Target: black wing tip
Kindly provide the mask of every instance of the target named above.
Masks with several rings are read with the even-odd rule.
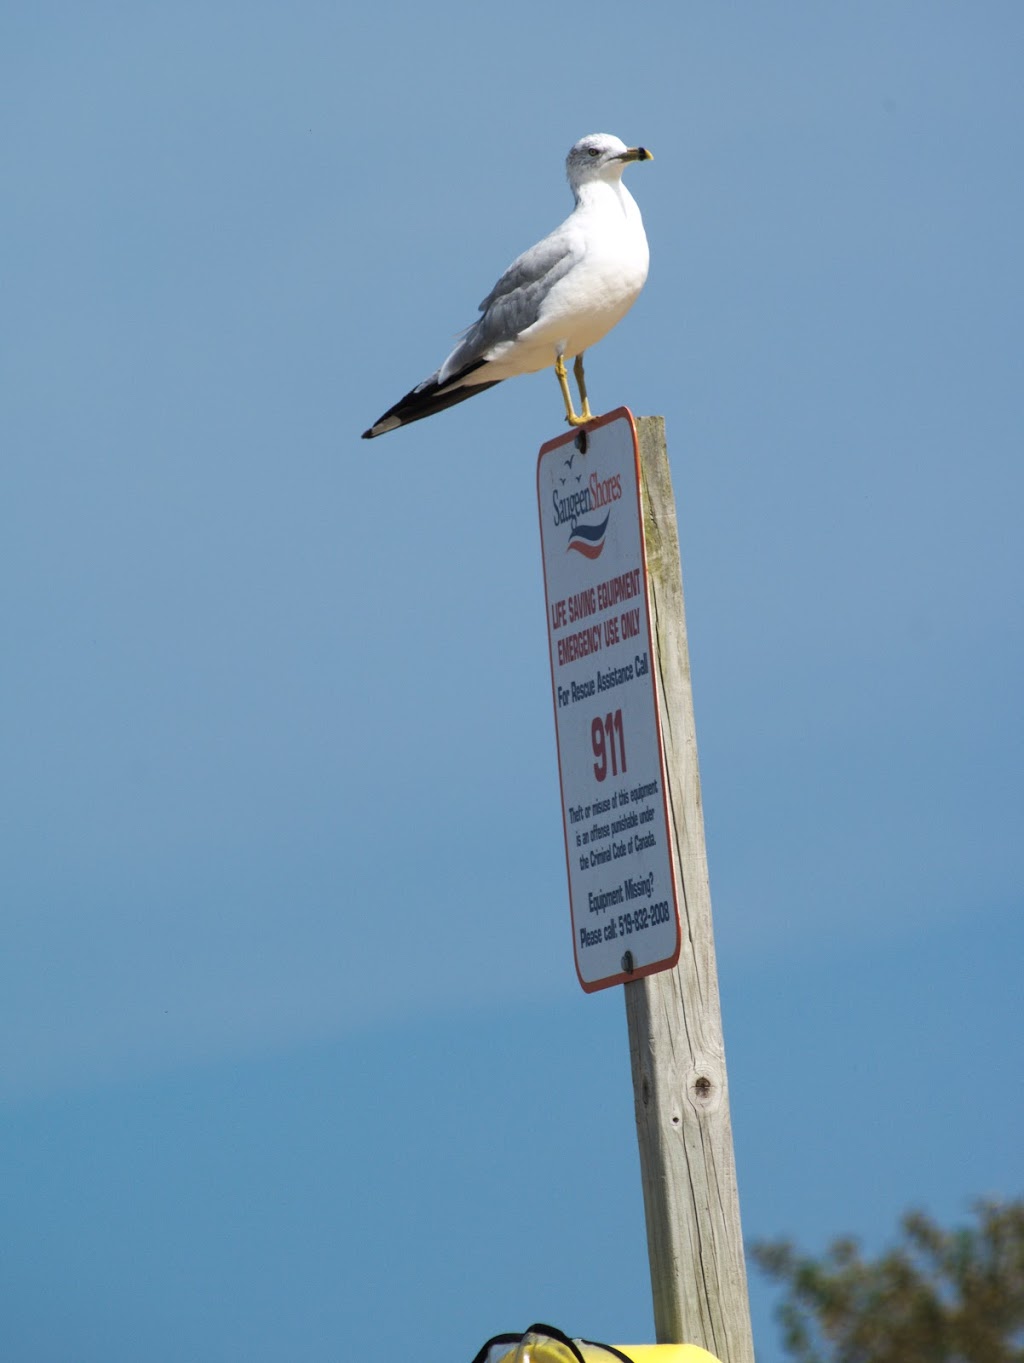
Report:
[[[394,408],[381,417],[373,426],[362,433],[362,439],[373,439],[405,424],[407,421],[395,415]]]
[[[412,390],[382,416],[373,426],[363,433],[362,439],[371,439],[456,405],[496,384],[502,380],[492,380],[450,388],[442,388],[432,379]],[[486,361],[478,361],[451,378],[448,382],[459,379],[483,367]]]

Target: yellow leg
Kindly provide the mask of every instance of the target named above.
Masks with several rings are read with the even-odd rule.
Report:
[[[563,357],[559,355],[556,359],[554,368],[561,389],[566,411],[567,421],[572,426],[580,426],[590,419],[589,409],[584,402],[584,416],[577,416],[572,405],[572,400],[567,380],[567,373]]]
[[[582,421],[587,421],[593,419],[589,404],[584,377],[583,360],[583,351],[576,358],[573,372],[579,391],[581,402]]]

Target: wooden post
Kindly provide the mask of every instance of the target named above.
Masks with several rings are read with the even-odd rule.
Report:
[[[709,889],[675,507],[671,485],[663,417],[637,419],[641,462],[641,491],[648,562],[654,665],[662,723],[673,848],[682,920],[682,950],[676,968],[624,984],[657,1342],[699,1344],[726,1363],[753,1363],[754,1358],[732,1136]]]

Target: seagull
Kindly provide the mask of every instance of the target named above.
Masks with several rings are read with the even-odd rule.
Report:
[[[363,438],[373,438],[452,406],[508,378],[553,367],[561,390],[568,423],[577,427],[593,419],[584,380],[583,354],[621,320],[639,295],[648,274],[649,251],[639,209],[621,179],[629,163],[654,159],[645,146],[630,147],[610,134],[590,134],[574,144],[566,158],[566,173],[576,206],[559,228],[514,260],[479,306],[480,315],[436,372],[416,386],[363,433]],[[566,360],[575,358],[573,371],[579,391],[581,413],[575,413],[567,379]]]

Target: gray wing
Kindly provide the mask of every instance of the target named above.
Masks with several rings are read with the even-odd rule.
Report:
[[[549,287],[568,270],[576,258],[570,235],[563,226],[517,257],[505,271],[487,296],[479,305],[479,311],[484,314],[495,305],[518,296],[527,296],[543,285]]]
[[[578,252],[572,236],[563,229],[559,229],[516,258],[479,306],[482,316],[469,330],[441,367],[438,378],[442,382],[482,357],[495,345],[512,340],[537,320],[544,302],[551,289],[577,262]]]

